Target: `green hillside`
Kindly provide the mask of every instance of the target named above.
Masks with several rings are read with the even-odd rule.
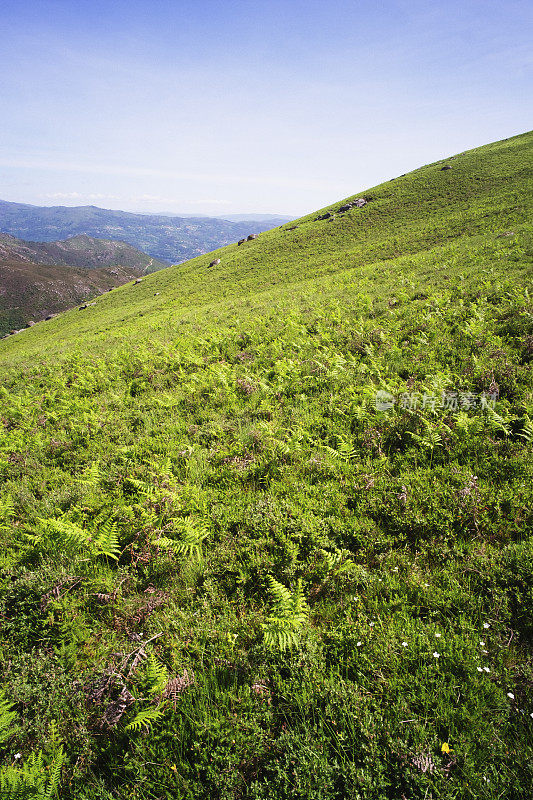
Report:
[[[0,342],[3,377],[0,415],[1,659],[4,704],[0,706],[1,790],[18,785],[76,800],[203,798],[305,799],[530,798],[533,787],[533,563],[532,228],[531,224],[533,132],[433,163],[246,242],[229,246],[113,290],[82,312],[74,310]],[[366,203],[339,210],[360,197]]]

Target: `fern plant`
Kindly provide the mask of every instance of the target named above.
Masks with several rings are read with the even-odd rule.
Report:
[[[90,547],[90,537],[86,530],[64,517],[59,519],[55,518],[43,519],[39,519],[39,522],[44,531],[42,536],[33,537],[34,542],[37,544],[43,539],[49,539],[68,555],[72,555],[77,551],[85,547]]]
[[[510,435],[510,423],[516,419],[515,417],[505,416],[505,417],[499,414],[493,409],[492,410],[489,406],[488,422],[491,428],[495,431],[501,432],[506,437]]]
[[[160,695],[164,690],[168,684],[169,676],[168,671],[165,665],[158,661],[154,654],[151,652],[146,662],[146,678],[148,682],[149,688],[148,690],[151,695]]]
[[[14,515],[14,504],[12,499],[10,495],[8,495],[3,498],[0,498],[0,524],[9,522]]]
[[[149,695],[153,697],[159,697],[159,702],[169,682],[169,675],[166,666],[158,660],[154,654],[150,653],[145,662],[145,681],[144,685],[147,689]],[[163,707],[148,706],[138,711],[131,721],[125,727],[126,732],[137,732],[142,729],[149,729],[153,723],[163,715],[164,711]]]
[[[97,537],[94,541],[94,548],[98,555],[103,555],[116,561],[118,560],[120,553],[120,548],[118,539],[117,522],[110,518],[99,525]]]
[[[60,784],[62,768],[66,760],[66,755],[60,742],[55,724],[51,725],[51,755],[46,757],[42,750],[31,753],[26,761],[21,764],[12,764],[0,768],[0,797],[4,800],[52,800],[57,797]],[[16,729],[13,725],[17,715],[12,706],[2,694],[0,698],[0,744],[16,733]]]
[[[132,476],[128,476],[124,481],[124,488],[129,493],[136,493],[149,498],[153,498],[157,490],[155,486]]]
[[[39,519],[39,523],[44,530],[44,536],[30,537],[36,545],[44,538],[48,538],[69,556],[80,550],[88,550],[94,557],[102,555],[117,561],[120,553],[116,523],[110,519],[100,522],[100,519],[96,520],[97,531],[95,536],[93,531],[82,528],[65,516],[61,518]]]
[[[13,724],[17,717],[16,711],[13,711],[13,705],[7,700],[3,694],[0,695],[0,745],[16,732],[13,726]]]
[[[299,640],[303,627],[308,619],[309,609],[304,596],[301,579],[298,582],[296,588],[293,592],[269,575],[267,579],[273,602],[271,613],[266,622],[262,624],[265,644],[271,648],[277,647],[282,650],[295,646]]]
[[[349,441],[342,437],[337,437],[338,440],[337,449],[325,445],[324,448],[329,454],[335,458],[339,458],[347,462],[351,461],[357,457],[357,450],[353,448]]]
[[[100,482],[102,477],[99,462],[95,461],[90,464],[79,479],[80,482],[87,490],[92,491],[96,490]]]
[[[431,451],[431,454],[435,447],[442,446],[442,437],[438,430],[434,429],[427,429],[425,435],[418,435],[413,432],[408,432],[412,438],[422,449]]]
[[[171,550],[191,560],[201,561],[203,556],[202,551],[202,547],[203,541],[208,537],[208,531],[203,525],[195,523],[190,516],[179,521],[175,520],[178,524],[179,539],[174,539],[163,536],[158,537],[155,541],[156,545],[162,548]]]
[[[352,571],[355,567],[353,560],[349,556],[348,551],[340,550],[336,549],[333,553],[325,550],[320,551],[324,559],[324,562],[327,572],[326,580],[331,580],[336,576],[346,572]]]
[[[53,756],[51,760],[47,760],[42,751],[31,753],[26,762],[20,766],[12,765],[0,769],[0,795],[3,800],[52,800],[57,797],[61,780],[61,772],[66,759],[62,746]]]
[[[533,444],[533,422],[527,416],[523,424],[523,428],[522,432],[518,433],[518,436],[524,440],[528,444]]]
[[[150,706],[139,711],[130,723],[125,726],[125,730],[129,732],[136,732],[142,729],[142,728],[149,729],[153,723],[163,715],[164,711],[162,709]]]

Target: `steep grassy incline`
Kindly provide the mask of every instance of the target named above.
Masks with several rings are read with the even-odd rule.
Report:
[[[530,167],[533,135],[529,133],[432,164],[365,192],[372,200],[361,209],[357,208],[326,221],[313,221],[326,212],[336,212],[347,200],[277,229],[263,233],[257,239],[239,246],[232,245],[154,275],[141,286],[123,288],[100,300],[98,307],[81,321],[76,311],[62,317],[43,329],[37,328],[24,335],[24,343],[0,343],[0,356],[9,359],[9,352],[36,354],[45,342],[47,349],[90,348],[101,341],[107,349],[115,340],[151,334],[165,339],[177,321],[195,318],[199,313],[209,320],[213,313],[222,319],[236,310],[242,315],[241,298],[265,308],[276,302],[292,303],[305,293],[305,282],[343,273],[325,286],[340,287],[348,280],[352,292],[369,291],[374,301],[379,301],[379,286],[389,287],[388,272],[392,278],[399,256],[427,256],[430,277],[444,285],[469,266],[469,254],[475,253],[474,262],[507,261],[521,246],[515,235],[530,236],[533,179]],[[443,275],[436,274],[430,265],[439,263]],[[211,269],[208,265],[218,257],[222,263]],[[505,237],[511,225],[515,236]]]
[[[95,306],[69,312],[0,342],[0,795],[59,796],[68,800],[289,800],[459,800],[530,800],[533,793],[533,349],[531,183],[532,134],[526,134],[428,166],[360,194],[368,201],[341,213],[343,202],[248,241],[155,274],[99,297]]]

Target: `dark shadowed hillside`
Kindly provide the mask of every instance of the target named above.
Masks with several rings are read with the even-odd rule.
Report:
[[[124,242],[94,238],[85,234],[77,235],[61,241],[43,242],[19,240],[8,234],[0,234],[0,260],[17,260],[49,265],[81,267],[87,269],[116,266],[129,267],[140,273],[145,274],[164,268],[165,264],[129,245]]]
[[[39,321],[49,315],[60,312],[134,278],[165,267],[162,263],[122,242],[108,241],[81,235],[63,241],[44,243],[23,241],[6,234],[0,234],[0,336],[12,329],[19,329],[31,321]]]

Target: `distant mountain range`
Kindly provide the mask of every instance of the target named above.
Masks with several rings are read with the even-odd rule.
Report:
[[[282,215],[273,213],[267,214],[239,214],[215,215],[217,216],[181,213],[179,213],[165,210],[158,213],[161,216],[177,217],[185,219],[198,218],[205,219],[218,219],[233,222],[258,222],[268,224],[271,228],[280,226],[295,219],[295,217]],[[150,212],[136,212],[145,215]]]
[[[241,214],[243,215],[232,214],[227,215],[223,215],[219,218],[230,221],[239,222],[241,221],[251,223],[249,222],[268,223],[270,227],[278,227],[296,218],[294,217],[289,217],[281,215]]]
[[[97,239],[84,234],[62,241],[43,243],[21,240],[7,234],[0,234],[0,335],[69,308],[140,276],[163,268],[165,264],[122,242]]]
[[[125,242],[167,265],[184,261],[236,241],[252,233],[259,233],[282,224],[287,218],[281,217],[250,219],[235,221],[220,218],[200,217],[182,217],[134,213],[104,209],[93,206],[67,207],[63,206],[43,207],[0,200],[0,231],[26,240],[49,242],[82,234]]]

